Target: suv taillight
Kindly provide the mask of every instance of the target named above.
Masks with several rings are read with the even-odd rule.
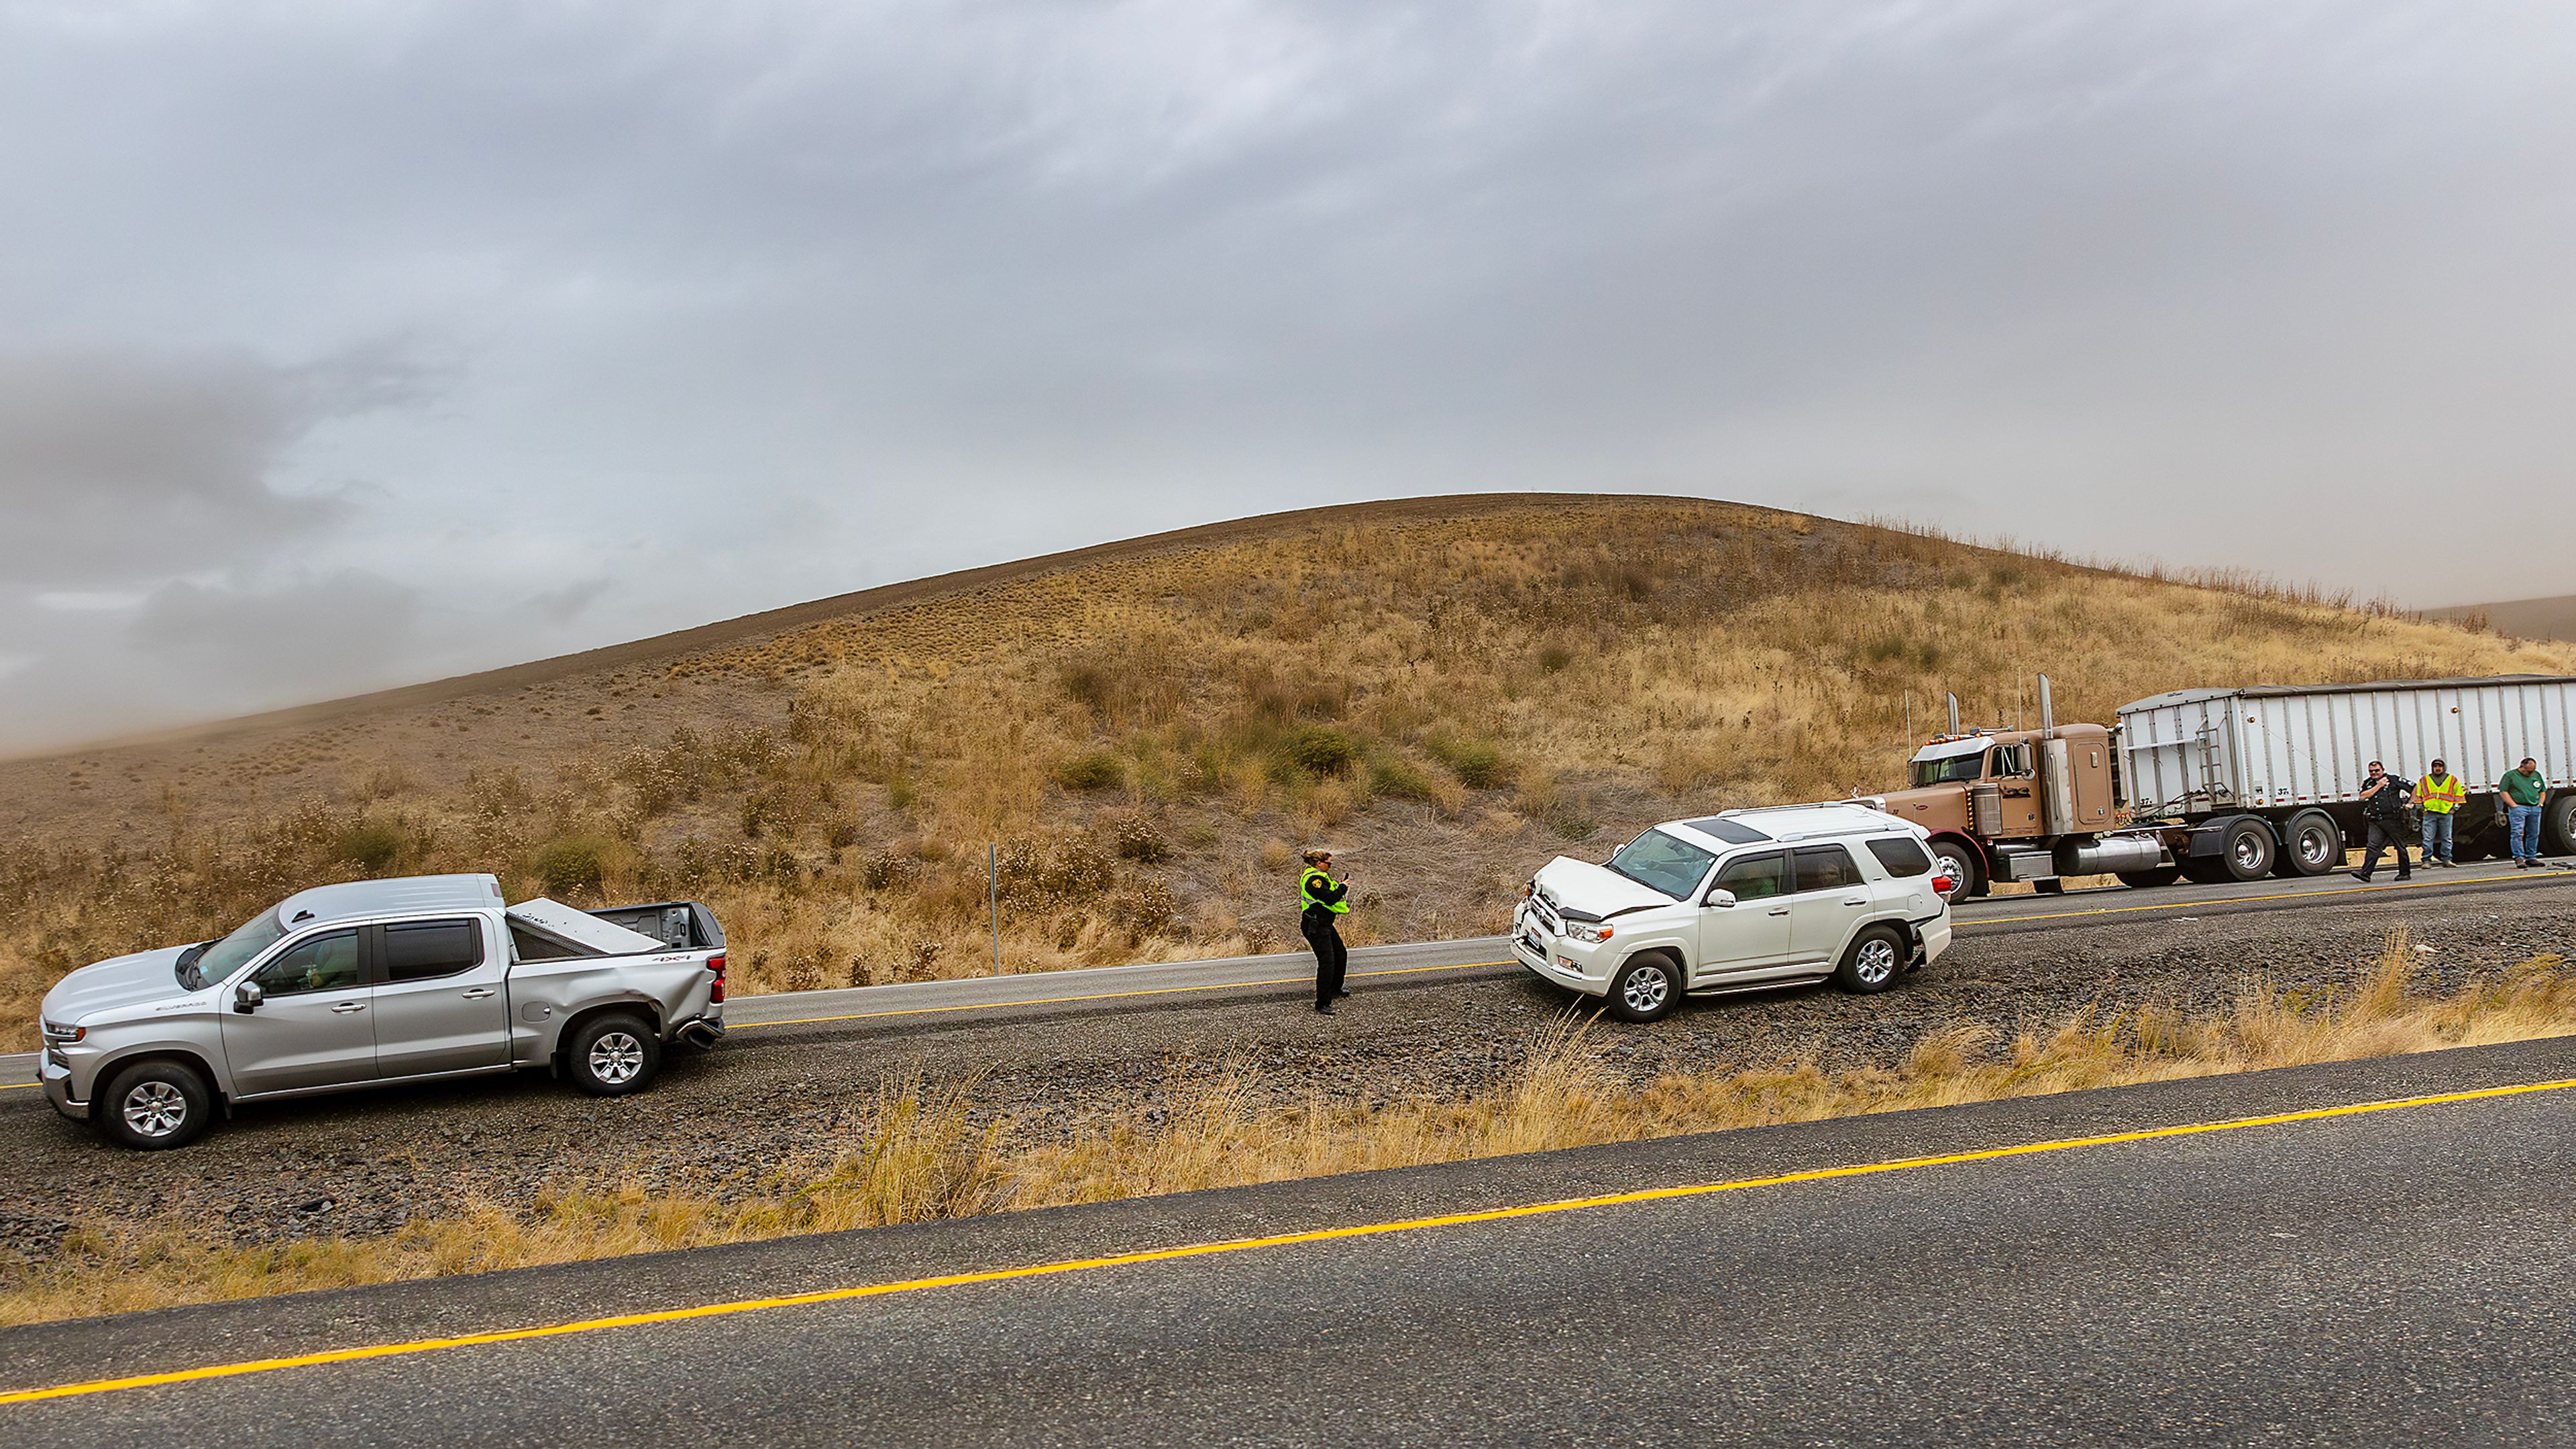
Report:
[[[1955,878],[1946,873],[1939,873],[1932,876],[1931,885],[1936,893],[1946,896],[1954,889],[1956,883]]]
[[[727,962],[724,954],[719,953],[708,958],[706,965],[714,977],[709,1000],[713,1003],[720,1003],[726,1000],[726,976]]]

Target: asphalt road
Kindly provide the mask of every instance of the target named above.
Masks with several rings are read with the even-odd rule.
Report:
[[[726,1005],[730,1030],[846,1023],[850,1028],[961,1013],[1042,1016],[1207,993],[1296,995],[1311,988],[1311,957],[1299,952],[1270,955],[986,977],[739,997]],[[2014,895],[1964,902],[1954,908],[1954,922],[1964,938],[2007,931],[2076,930],[2150,918],[2324,909],[2345,901],[2452,896],[2576,885],[2576,870],[2517,871],[2508,864],[2487,863],[2445,871],[2422,870],[2406,884],[2384,877],[2366,886],[2339,872],[2324,877],[2209,886],[2183,884],[2141,892],[2118,886],[2053,895]],[[1357,948],[1350,967],[1357,980],[1393,983],[1410,978],[1509,975],[1517,971],[1502,936]],[[35,1053],[0,1054],[0,1091],[34,1083]]]
[[[2567,1189],[2576,1167],[2576,1040],[2555,1040],[1327,1179],[22,1329],[0,1334],[6,1388],[94,1387],[0,1407],[0,1430],[20,1444],[354,1444],[1155,1444],[2566,1443],[2576,1436],[2576,1380],[2563,1365],[2576,1317]],[[172,1373],[179,1382],[95,1386],[102,1377]]]

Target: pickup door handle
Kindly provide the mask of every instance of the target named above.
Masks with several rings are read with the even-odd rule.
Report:
[[[353,1002],[344,1002],[333,1005],[330,1009],[334,1014],[350,1014],[362,1011],[366,1008],[363,1003]]]
[[[472,1000],[477,1000],[490,997],[495,994],[491,988],[475,987],[462,993],[463,999]]]

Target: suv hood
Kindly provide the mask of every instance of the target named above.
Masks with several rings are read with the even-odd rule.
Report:
[[[1553,905],[1599,918],[1647,907],[1668,907],[1677,904],[1672,898],[1619,874],[1603,866],[1560,856],[1542,868],[1534,879],[1539,890]]]
[[[43,1019],[69,1024],[77,1023],[84,1015],[96,1011],[140,1004],[148,1001],[187,994],[176,979],[175,964],[186,947],[174,946],[110,959],[78,969],[65,976],[45,995],[40,1009]]]

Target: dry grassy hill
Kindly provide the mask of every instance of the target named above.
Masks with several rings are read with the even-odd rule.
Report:
[[[1490,932],[1533,865],[1683,811],[1834,794],[1898,778],[1908,695],[1920,728],[1944,688],[1981,721],[2010,716],[2032,670],[2053,674],[2065,718],[2100,717],[2125,700],[2184,684],[2576,671],[2576,646],[2535,643],[2250,587],[2201,587],[1780,512],[1692,500],[1503,495],[1326,509],[1219,525],[855,595],[593,653],[151,740],[0,766],[0,1024],[23,1042],[36,996],[65,969],[120,950],[214,934],[297,886],[360,875],[491,869],[515,896],[709,899],[729,926],[742,990],[846,984],[990,970],[984,923],[986,841],[1001,842],[1004,958],[1012,971],[1293,944],[1292,846],[1337,844],[1358,889],[1358,941]]]

